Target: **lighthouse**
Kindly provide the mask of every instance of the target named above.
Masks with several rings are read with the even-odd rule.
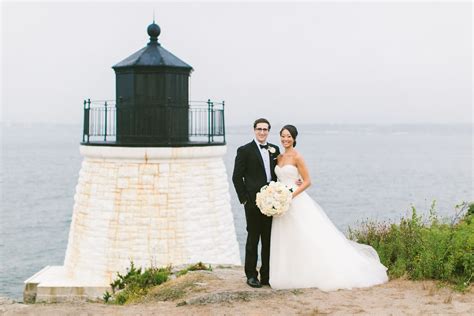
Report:
[[[117,272],[124,272],[132,260],[136,266],[164,266],[203,262],[213,264],[240,264],[240,256],[231,209],[228,180],[223,158],[226,152],[224,102],[189,102],[189,78],[193,68],[164,48],[157,39],[162,31],[154,21],[148,28],[149,41],[146,46],[113,66],[116,77],[116,99],[104,101],[84,100],[83,135],[79,150],[83,158],[76,190],[64,266],[47,266],[25,281],[24,302],[53,302],[102,297]]]

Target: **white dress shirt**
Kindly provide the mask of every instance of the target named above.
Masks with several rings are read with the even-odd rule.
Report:
[[[259,149],[263,160],[265,171],[267,178],[267,182],[270,182],[272,178],[271,177],[270,157],[269,152],[267,149],[263,148],[260,147],[260,144],[256,139],[254,139],[254,140],[257,145]],[[267,143],[263,144],[261,144],[262,145],[267,145]]]

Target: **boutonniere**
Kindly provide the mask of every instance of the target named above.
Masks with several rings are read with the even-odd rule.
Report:
[[[269,146],[268,145],[268,150],[271,154],[275,154],[276,152],[276,151],[275,147]]]

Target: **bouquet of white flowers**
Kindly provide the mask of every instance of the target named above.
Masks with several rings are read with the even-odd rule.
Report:
[[[271,181],[269,184],[261,188],[260,192],[256,196],[256,203],[262,213],[267,216],[276,216],[284,214],[289,208],[292,198],[292,190],[280,182]]]

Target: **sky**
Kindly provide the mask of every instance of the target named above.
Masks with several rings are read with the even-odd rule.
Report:
[[[2,108],[0,120],[5,123],[43,123],[82,124],[83,99],[99,100],[115,98],[115,73],[111,67],[146,45],[148,41],[146,29],[154,18],[161,28],[160,44],[194,68],[190,78],[190,100],[226,100],[226,125],[247,125],[258,117],[266,117],[275,125],[288,123],[299,124],[323,123],[349,124],[473,123],[472,100],[472,4],[468,2],[303,2],[299,3],[281,2],[133,2],[15,2],[3,1],[2,5],[1,42],[1,98]]]

